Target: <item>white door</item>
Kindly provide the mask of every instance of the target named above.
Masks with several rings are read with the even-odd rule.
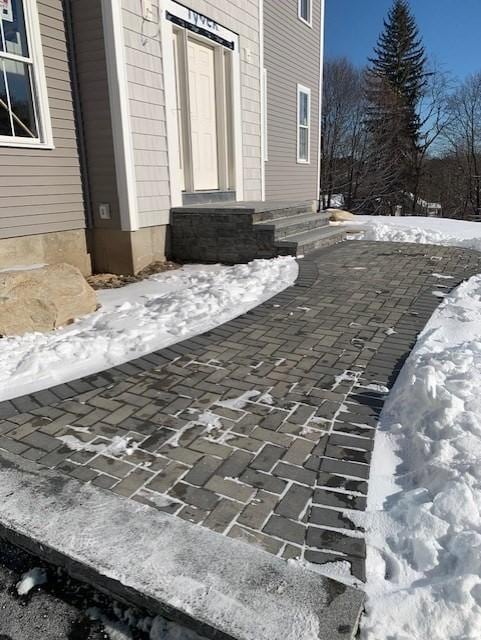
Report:
[[[218,175],[216,106],[215,81],[214,48],[199,42],[188,39],[188,61],[191,128],[192,154],[194,190],[205,190],[218,189],[219,184]]]

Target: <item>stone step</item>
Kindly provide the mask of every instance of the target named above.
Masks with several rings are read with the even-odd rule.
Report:
[[[274,221],[274,220],[290,218],[297,216],[302,216],[306,214],[313,214],[315,211],[314,203],[304,202],[298,203],[269,203],[269,208],[256,208],[252,213],[252,219],[253,223],[257,223],[265,221]]]
[[[343,228],[324,226],[319,228],[291,235],[282,240],[275,243],[280,255],[287,255],[302,256],[312,252],[320,248],[329,246],[345,240],[345,232]]]
[[[273,230],[275,240],[281,240],[289,236],[314,229],[328,226],[329,215],[325,212],[311,212],[298,215],[276,218],[266,222],[255,223],[257,228],[261,228],[265,230]]]
[[[344,231],[332,230],[328,227],[327,212],[316,212],[314,203],[310,202],[247,201],[216,204],[210,204],[180,207],[171,209],[171,245],[169,257],[180,262],[221,262],[227,264],[245,263],[258,258],[268,259],[281,255],[295,255],[337,242],[344,238]]]

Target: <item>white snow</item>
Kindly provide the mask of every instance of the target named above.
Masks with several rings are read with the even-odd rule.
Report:
[[[98,291],[100,310],[80,319],[72,325],[44,334],[32,333],[24,336],[3,338],[0,342],[0,401],[42,389],[114,366],[209,330],[248,311],[294,283],[298,272],[297,262],[291,257],[281,257],[270,260],[257,260],[245,265],[225,266],[186,266],[178,270],[155,275],[146,280],[117,289]]]
[[[68,447],[72,450],[77,451],[85,451],[99,453],[104,455],[121,456],[125,454],[130,455],[134,452],[137,447],[137,443],[131,443],[132,438],[126,437],[114,436],[111,442],[105,443],[93,444],[89,442],[85,442],[71,435],[67,435],[57,438],[60,440]]]
[[[130,609],[124,609],[120,604],[115,603],[112,612],[107,613],[97,607],[90,607],[86,612],[87,616],[92,620],[101,622],[104,628],[107,637],[111,640],[133,640],[134,636],[134,630],[139,630],[148,633],[149,640],[206,640],[204,637],[185,627],[164,618],[162,616],[139,618],[137,614]]]
[[[42,585],[47,582],[47,573],[45,569],[36,567],[23,574],[21,580],[17,583],[16,588],[18,594],[22,596],[28,594],[34,587]]]
[[[229,400],[223,401],[218,401],[216,404],[222,407],[230,409],[243,409],[250,400],[259,396],[260,392],[255,390],[247,391],[240,396]]]
[[[424,244],[434,244],[446,246],[456,246],[481,251],[481,223],[472,222],[443,218],[438,218],[415,216],[394,217],[390,216],[356,216],[355,219],[346,222],[330,223],[345,226],[348,230],[357,232],[355,238],[361,240],[366,240],[419,243]]]
[[[481,637],[481,395],[478,388],[481,375],[481,274],[471,278],[446,297],[425,328],[388,398],[381,417],[381,427],[376,436],[366,514],[349,513],[349,517],[366,528],[368,550],[367,561],[367,594],[366,613],[361,624],[363,640],[477,640]]]

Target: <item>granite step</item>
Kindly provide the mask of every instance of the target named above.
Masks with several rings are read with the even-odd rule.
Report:
[[[344,232],[337,229],[333,231],[328,227],[328,214],[324,212],[316,212],[314,202],[243,201],[237,202],[185,206],[171,209],[170,242],[169,258],[181,262],[220,262],[226,264],[245,263],[255,259],[268,259],[281,255],[300,255],[323,246],[327,246],[344,239]]]
[[[310,253],[320,248],[327,247],[342,241],[345,239],[345,231],[338,227],[329,227],[327,225],[319,228],[290,235],[281,240],[276,242],[276,246],[279,251],[279,255],[293,255],[299,257]]]
[[[291,215],[272,219],[268,222],[255,223],[256,227],[266,230],[271,229],[274,233],[274,240],[281,240],[289,236],[314,229],[328,226],[329,214],[325,212],[311,212],[303,214]]]

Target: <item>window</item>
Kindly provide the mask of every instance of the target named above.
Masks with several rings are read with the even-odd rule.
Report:
[[[51,137],[45,81],[41,51],[38,21],[36,11],[35,0],[31,0],[27,3],[22,0],[0,0],[0,146],[28,146],[51,143]]]
[[[300,20],[301,20],[310,26],[312,26],[312,0],[298,0],[298,16]]]
[[[311,94],[310,89],[297,84],[297,162],[308,164],[310,161],[310,100]]]

